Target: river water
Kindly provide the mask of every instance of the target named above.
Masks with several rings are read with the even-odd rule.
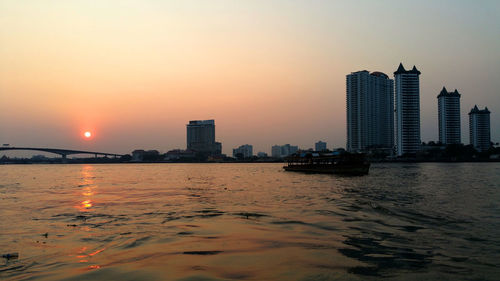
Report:
[[[122,164],[100,165],[0,165],[0,254],[19,253],[17,258],[0,258],[0,279],[11,280],[387,280],[500,280],[500,163],[421,163],[417,164],[373,164],[369,175],[358,177],[283,172],[280,164]]]

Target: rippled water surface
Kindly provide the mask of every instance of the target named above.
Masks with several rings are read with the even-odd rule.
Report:
[[[283,172],[280,164],[173,164],[61,165],[0,165],[0,255],[18,252],[19,258],[0,258],[0,279],[13,280],[315,280],[371,280],[375,279],[414,280],[500,280],[500,163],[437,164],[373,164],[369,176],[351,177]]]

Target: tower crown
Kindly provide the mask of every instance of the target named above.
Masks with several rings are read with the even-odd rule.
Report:
[[[397,69],[394,73],[394,75],[403,74],[415,74],[420,75],[421,73],[414,65],[412,69],[407,71],[402,64],[401,62]]]
[[[445,96],[443,97],[459,97],[461,96],[456,88],[453,92],[448,92],[444,86],[443,87],[441,91],[437,97],[438,98]]]
[[[398,74],[402,74],[407,72],[402,64],[403,63],[400,63],[398,69],[397,69],[395,73],[394,71],[394,75]]]

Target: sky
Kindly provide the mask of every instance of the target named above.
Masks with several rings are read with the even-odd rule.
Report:
[[[468,113],[475,104],[491,109],[491,140],[500,143],[500,1],[345,1],[293,0],[239,1],[233,0],[191,1],[128,0],[104,1],[50,1],[0,0],[0,142],[20,146],[65,148],[129,154],[133,149],[156,149],[161,152],[186,147],[186,125],[189,120],[216,119],[216,140],[222,142],[224,153],[231,154],[233,148],[243,144],[253,144],[255,153],[261,151],[269,153],[272,145],[289,143],[304,148],[314,147],[316,140],[326,141],[329,148],[346,146],[346,75],[359,70],[380,71],[392,76],[401,61],[407,69],[415,65],[420,70],[421,128],[422,141],[438,140],[437,96],[444,85],[450,91],[457,89],[461,94],[462,142],[469,144]],[[82,138],[85,131],[94,133],[90,141]]]

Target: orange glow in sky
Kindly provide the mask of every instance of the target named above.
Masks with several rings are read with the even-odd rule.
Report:
[[[186,124],[191,120],[215,119],[217,141],[221,141],[223,152],[230,155],[233,148],[246,143],[254,145],[254,152],[263,151],[269,153],[272,145],[289,143],[305,149],[313,147],[318,140],[327,141],[329,149],[346,146],[346,75],[358,70],[380,71],[391,77],[401,61],[408,68],[414,65],[421,71],[421,115],[422,141],[438,140],[436,97],[443,86],[460,91],[462,114],[462,140],[468,143],[468,111],[476,104],[491,109],[492,141],[500,141],[500,102],[498,98],[500,63],[500,40],[498,34],[500,1],[445,1],[439,4],[430,1],[417,5],[407,1],[288,1],[271,0],[267,1],[151,1],[114,0],[104,1],[0,1],[0,142],[19,146],[56,147],[129,154],[133,149],[156,149],[163,153],[171,149],[186,148]]]

